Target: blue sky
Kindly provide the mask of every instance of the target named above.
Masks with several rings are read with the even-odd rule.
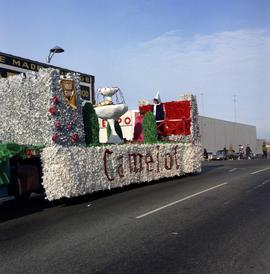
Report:
[[[270,138],[270,89],[270,0],[229,0],[223,1],[167,0],[121,1],[87,0],[22,1],[18,0],[8,1],[2,0],[0,22],[0,51],[44,62],[50,48],[56,45],[63,47],[65,52],[52,58],[52,64],[91,74],[96,76],[96,88],[104,86],[119,86],[122,90],[130,109],[136,108],[138,99],[152,99],[158,89],[163,101],[177,100],[182,93],[197,93],[200,115],[234,121],[233,94],[237,95],[236,116],[238,122],[256,125],[258,138]]]

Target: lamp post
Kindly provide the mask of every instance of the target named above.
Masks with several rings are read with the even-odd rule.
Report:
[[[64,52],[64,49],[58,46],[54,46],[56,47],[51,48],[49,52],[49,54],[47,58],[47,63],[51,63],[50,62],[55,53],[60,53]]]

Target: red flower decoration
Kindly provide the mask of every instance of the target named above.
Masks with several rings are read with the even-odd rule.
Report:
[[[71,138],[72,140],[72,142],[77,142],[79,140],[79,136],[76,132],[75,134],[73,134]]]
[[[59,100],[57,96],[53,96],[53,102],[54,104],[58,104],[59,102]]]
[[[52,137],[52,141],[54,142],[58,142],[57,141],[59,138],[60,137],[56,134],[55,133]]]
[[[69,132],[72,128],[72,124],[68,124],[67,126],[67,130],[69,130]]]
[[[58,121],[57,120],[54,124],[57,129],[60,129],[61,127],[61,123]]]
[[[54,107],[51,107],[47,110],[53,115],[57,114],[56,113],[56,111]]]

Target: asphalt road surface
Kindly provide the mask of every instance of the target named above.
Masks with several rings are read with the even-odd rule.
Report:
[[[0,203],[0,273],[149,273],[270,273],[270,160],[244,160],[240,161],[224,161],[208,162],[204,164],[202,174],[163,181],[138,187],[130,187],[120,190],[89,195],[72,201],[67,205],[61,201],[49,202],[40,197],[32,197],[29,202],[21,205],[12,200]]]

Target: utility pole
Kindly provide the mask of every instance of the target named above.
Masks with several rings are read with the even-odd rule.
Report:
[[[236,122],[236,110],[237,96],[236,94],[233,95],[234,109],[234,122]]]

